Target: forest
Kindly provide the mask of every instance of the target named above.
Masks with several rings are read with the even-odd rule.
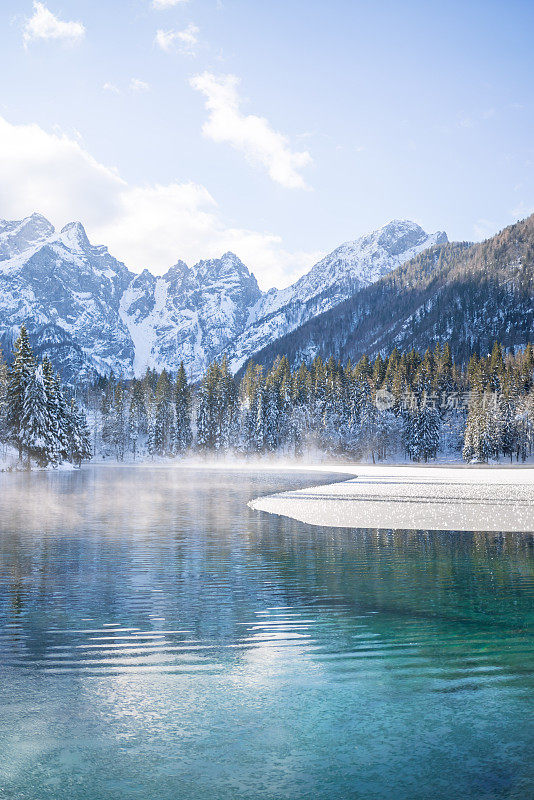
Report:
[[[0,442],[17,449],[21,463],[55,466],[63,462],[78,464],[93,457],[123,461],[176,457],[194,453],[249,456],[274,455],[298,458],[320,456],[378,462],[386,459],[425,462],[456,455],[468,462],[485,462],[503,459],[521,463],[532,455],[534,448],[534,350],[530,344],[520,351],[506,353],[498,342],[487,357],[471,356],[467,363],[456,364],[446,342],[424,352],[393,350],[387,357],[377,356],[372,363],[365,355],[355,364],[317,358],[292,370],[287,357],[277,357],[269,369],[250,363],[238,381],[231,373],[224,357],[211,364],[199,384],[191,385],[182,365],[176,376],[148,369],[142,379],[121,380],[111,375],[67,392],[48,359],[37,365],[24,325],[16,342],[10,366],[0,355]]]

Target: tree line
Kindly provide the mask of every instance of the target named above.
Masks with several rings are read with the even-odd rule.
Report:
[[[467,462],[483,462],[504,457],[520,462],[532,455],[534,444],[534,351],[530,344],[520,351],[506,353],[498,342],[488,357],[472,356],[467,364],[456,363],[447,342],[421,354],[414,349],[402,353],[395,347],[387,357],[377,356],[372,363],[365,355],[355,364],[317,357],[311,364],[292,367],[287,357],[277,357],[268,369],[250,362],[240,379],[234,378],[225,357],[212,363],[198,385],[191,385],[182,364],[176,376],[148,369],[142,379],[120,380],[114,376],[100,377],[94,384],[76,386],[76,397],[67,395],[48,358],[37,363],[24,325],[16,342],[9,367],[0,355],[0,443],[16,447],[23,464],[54,465],[67,461],[77,464],[95,455],[120,461],[183,455],[189,453],[253,455],[276,454],[292,457],[322,453],[328,456],[377,461],[389,458],[404,458],[427,463],[441,454],[461,454]]]
[[[438,344],[421,355],[415,350],[400,352],[396,348],[386,357],[379,356],[371,363],[365,355],[355,365],[318,357],[309,366],[303,363],[293,369],[285,356],[276,358],[269,369],[250,363],[240,380],[235,380],[224,357],[210,365],[198,386],[189,384],[182,364],[175,379],[165,371],[148,370],[143,378],[123,381],[112,376],[100,379],[85,391],[84,402],[90,423],[93,452],[115,459],[178,456],[188,452],[250,455],[275,454],[298,456],[319,451],[327,455],[374,460],[403,457],[419,462],[429,462],[442,453],[461,453],[466,461],[486,461],[503,457],[522,461],[532,454],[534,443],[534,355],[531,345],[516,353],[505,353],[498,342],[488,357],[473,356],[465,366],[454,362],[448,344]]]

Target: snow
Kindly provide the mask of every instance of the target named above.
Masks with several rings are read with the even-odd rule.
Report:
[[[158,278],[155,283],[154,294],[154,304],[151,312],[139,321],[127,312],[136,298],[131,284],[124,293],[119,308],[119,316],[129,332],[134,348],[133,372],[136,377],[141,377],[148,367],[155,367],[153,350],[157,337],[157,322],[161,317],[166,306],[168,285],[164,278]]]
[[[259,498],[248,504],[254,509],[292,518],[310,524],[332,527],[471,531],[534,532],[534,467],[452,467],[357,466],[351,465],[346,467],[317,467],[321,472],[330,471],[356,475],[348,481]]]
[[[209,363],[226,353],[234,371],[263,347],[350,296],[360,287],[380,278],[421,250],[447,238],[441,233],[428,235],[414,222],[395,221],[372,233],[338,247],[289,288],[261,293],[255,278],[237,256],[229,252],[218,259],[201,260],[193,268],[180,261],[162,277],[156,278],[147,270],[136,276],[110,255],[106,247],[91,245],[81,222],[68,223],[58,234],[45,218],[35,214],[21,221],[0,221],[0,327],[16,329],[23,320],[38,325],[54,324],[70,336],[72,352],[79,345],[83,350],[88,370],[101,370],[126,377],[143,374],[147,366],[176,372],[182,360],[191,380],[199,379]],[[69,364],[57,365],[68,374]]]

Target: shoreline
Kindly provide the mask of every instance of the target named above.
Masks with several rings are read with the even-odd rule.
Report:
[[[534,533],[534,471],[531,467],[454,465],[410,466],[390,465],[338,466],[334,468],[330,465],[316,470],[355,475],[345,481],[257,498],[248,503],[251,509],[287,517],[308,524],[327,527],[435,530],[440,531]]]

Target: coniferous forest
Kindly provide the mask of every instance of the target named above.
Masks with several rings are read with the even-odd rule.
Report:
[[[4,446],[11,445],[18,450],[19,461],[27,466],[56,466],[67,461],[78,465],[92,456],[90,434],[84,412],[79,408],[74,398],[65,396],[59,376],[55,374],[51,362],[45,357],[39,365],[32,351],[24,324],[15,343],[12,361],[9,369],[0,352],[0,441]]]
[[[16,448],[22,465],[55,466],[66,461],[77,464],[94,456],[120,461],[182,456],[189,453],[252,456],[271,454],[289,457],[320,456],[374,461],[404,459],[426,463],[441,457],[462,456],[467,463],[504,459],[521,463],[534,451],[534,352],[531,345],[516,353],[505,353],[498,342],[488,357],[472,356],[466,364],[456,364],[446,343],[424,353],[392,351],[387,358],[377,357],[372,364],[365,355],[355,365],[318,357],[310,364],[292,368],[286,357],[278,357],[269,369],[250,363],[238,381],[231,373],[225,358],[211,364],[199,385],[190,385],[182,365],[175,377],[148,369],[143,379],[120,380],[110,375],[66,393],[48,358],[37,364],[24,325],[16,342],[10,366],[0,357],[0,440]]]

